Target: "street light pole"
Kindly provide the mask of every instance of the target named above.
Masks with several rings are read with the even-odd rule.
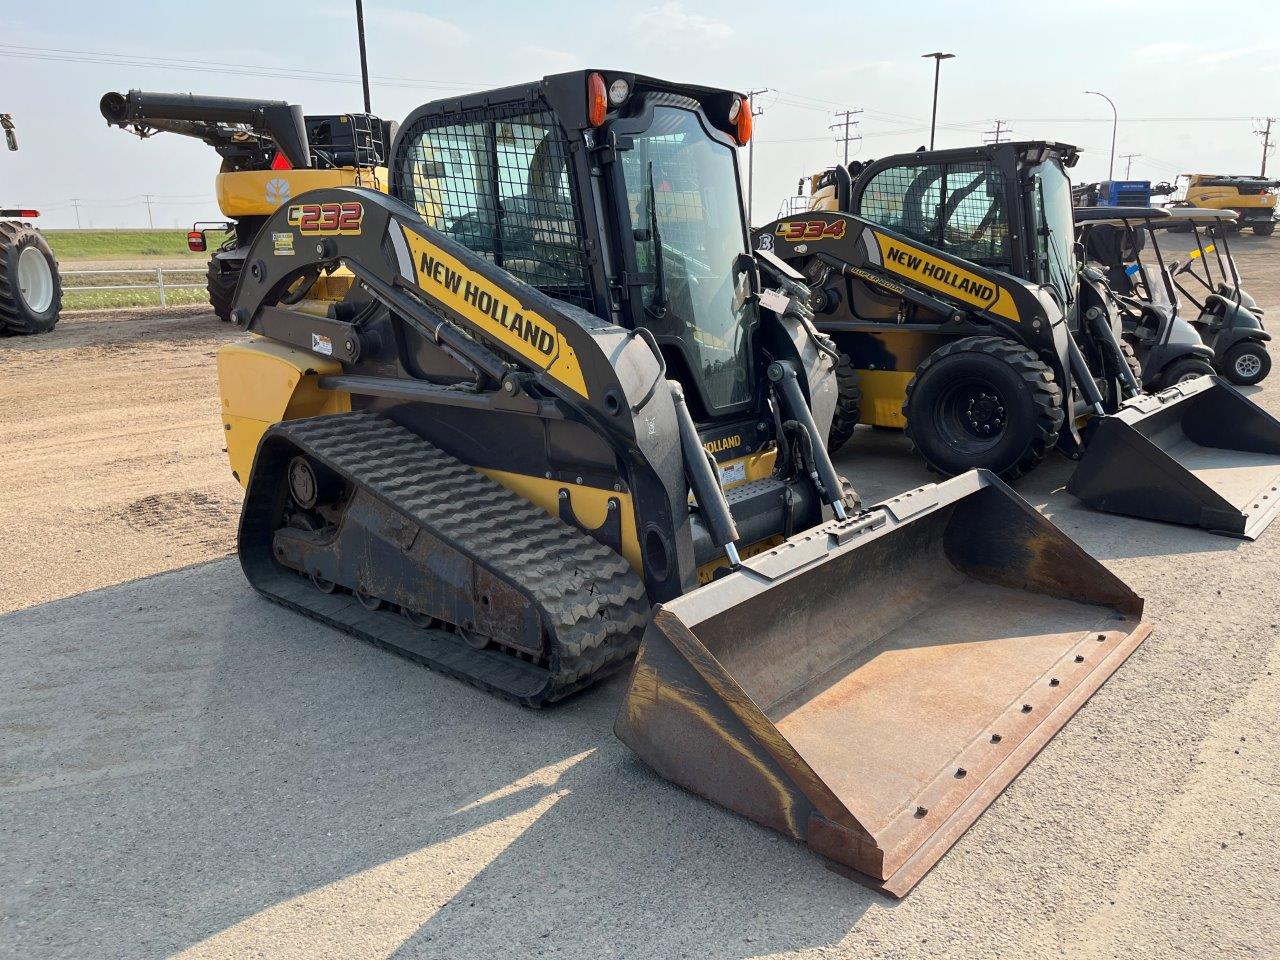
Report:
[[[940,70],[941,60],[954,58],[954,54],[938,52],[922,55],[922,58],[935,58],[935,72],[929,146],[930,150],[934,149]]]
[[[1113,113],[1113,131],[1112,136],[1110,158],[1108,180],[1114,180],[1114,168],[1116,144],[1116,136],[1118,124],[1118,112],[1114,103],[1108,96],[1097,91],[1085,91],[1086,94],[1101,96],[1111,106]]]

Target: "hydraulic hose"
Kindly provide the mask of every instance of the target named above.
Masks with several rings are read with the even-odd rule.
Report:
[[[768,367],[768,377],[777,386],[787,419],[798,422],[809,442],[804,445],[814,481],[823,502],[831,506],[838,519],[846,519],[847,515],[844,504],[842,486],[827,450],[825,438],[821,436],[799,384],[796,370],[791,362],[775,361]]]

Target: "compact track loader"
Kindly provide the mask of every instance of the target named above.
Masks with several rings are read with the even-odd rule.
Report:
[[[755,242],[800,271],[811,285],[816,327],[834,338],[844,357],[844,401],[858,391],[857,415],[835,419],[832,447],[848,439],[856,422],[903,429],[930,468],[946,475],[981,466],[1013,479],[1035,466],[1056,448],[1079,463],[1067,489],[1096,509],[1197,526],[1228,535],[1255,538],[1275,516],[1280,472],[1280,422],[1219,378],[1143,396],[1138,364],[1104,269],[1077,265],[1070,184],[1065,171],[1077,160],[1075,147],[1040,141],[890,156],[849,171],[839,166],[818,179],[809,212],[784,218],[757,230]],[[1215,428],[1230,419],[1232,430]]]
[[[218,359],[228,456],[246,490],[238,554],[250,583],[272,601],[526,706],[552,703],[610,673],[640,648],[615,731],[662,776],[800,841],[892,895],[903,895],[1146,635],[1141,599],[991,474],[972,472],[863,510],[834,469],[823,444],[837,399],[832,345],[813,329],[806,285],[770,255],[750,253],[735,149],[750,137],[750,106],[741,94],[595,70],[429,104],[407,117],[393,148],[389,196],[357,187],[312,191],[281,207],[249,249],[231,317],[254,338],[222,348]],[[306,288],[340,267],[356,278],[344,302],[310,310]]]
[[[209,259],[206,284],[213,313],[228,322],[235,289],[248,249],[271,213],[299,194],[318,187],[363,186],[384,191],[387,179],[386,161],[394,124],[367,113],[304,115],[301,106],[285,102],[131,90],[126,93],[107,92],[98,106],[105,121],[145,139],[163,131],[201,140],[216,150],[222,162],[215,183],[219,208],[228,221],[195,222],[186,239],[191,252],[206,252],[211,231],[230,234]],[[313,301],[342,300],[351,279],[340,271],[308,291]]]

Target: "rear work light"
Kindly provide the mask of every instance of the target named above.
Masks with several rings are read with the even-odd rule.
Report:
[[[192,252],[206,252],[207,246],[205,235],[200,231],[192,230],[187,233],[187,243],[188,249]]]
[[[602,75],[598,73],[590,73],[587,79],[587,91],[588,121],[590,126],[597,127],[604,123],[608,108],[608,96],[606,86]]]

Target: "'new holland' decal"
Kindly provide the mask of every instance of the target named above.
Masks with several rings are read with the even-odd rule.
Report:
[[[1020,322],[1019,312],[1008,291],[986,278],[960,268],[922,249],[874,232],[884,266],[893,273],[917,280],[921,285],[1015,322]]]
[[[485,335],[505,346],[583,397],[589,396],[576,353],[555,325],[537,313],[522,306],[509,291],[466,267],[458,260],[411,230],[404,230],[410,248],[417,285],[442,304],[458,313]]]

